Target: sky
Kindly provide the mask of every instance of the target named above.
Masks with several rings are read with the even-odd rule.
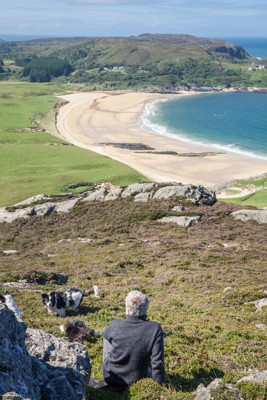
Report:
[[[126,37],[146,33],[154,33],[189,34],[201,37],[267,37],[267,0],[0,0],[0,34],[19,35],[29,35],[46,37],[75,36],[103,37],[108,36],[122,36]]]

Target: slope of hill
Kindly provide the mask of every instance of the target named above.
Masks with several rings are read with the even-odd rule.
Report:
[[[149,381],[140,381],[124,394],[93,391],[93,399],[159,399],[162,395],[166,399],[194,399],[193,393],[200,382],[206,384],[221,376],[224,381],[233,383],[246,374],[266,369],[266,348],[265,344],[267,319],[266,308],[257,313],[254,305],[247,303],[264,297],[266,265],[266,226],[251,222],[236,221],[230,214],[239,207],[220,203],[210,206],[197,207],[182,200],[186,208],[185,215],[202,215],[201,221],[189,228],[159,223],[157,219],[174,213],[172,209],[178,202],[173,200],[152,200],[147,203],[137,203],[128,198],[117,201],[80,203],[68,214],[52,214],[46,218],[35,217],[25,220],[18,220],[10,224],[1,224],[0,235],[1,248],[5,251],[0,253],[1,264],[0,271],[1,283],[45,276],[54,273],[69,274],[68,285],[84,289],[99,285],[101,299],[85,298],[77,317],[100,332],[115,318],[122,318],[124,314],[124,298],[129,290],[136,289],[144,291],[150,299],[149,318],[162,323],[165,339],[165,354],[167,377],[166,386],[161,388]],[[10,289],[29,327],[40,328],[59,335],[59,326],[63,321],[58,317],[47,313],[42,306],[40,293],[59,288],[50,282],[46,285],[32,284],[22,288],[14,286]],[[92,377],[101,379],[102,339],[96,339],[86,342],[92,361]],[[244,383],[241,388],[244,399],[263,400],[266,393],[264,387]],[[221,399],[229,399],[226,394],[222,394]],[[70,312],[66,320],[74,317]]]

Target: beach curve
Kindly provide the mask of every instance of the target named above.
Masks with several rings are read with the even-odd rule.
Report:
[[[61,96],[62,100],[69,102],[59,109],[56,126],[60,137],[75,145],[98,153],[128,165],[154,181],[159,182],[168,182],[168,181],[203,185],[207,187],[213,187],[237,179],[243,179],[261,175],[267,172],[267,161],[253,158],[240,154],[228,152],[217,152],[211,146],[192,143],[157,134],[142,124],[141,116],[147,103],[194,93],[190,92],[179,94],[164,94],[137,92],[114,91],[108,92],[82,92]]]

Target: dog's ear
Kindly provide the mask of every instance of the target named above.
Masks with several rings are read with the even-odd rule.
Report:
[[[42,294],[42,301],[45,305],[45,301],[49,299],[49,298],[48,294]]]
[[[0,294],[0,303],[5,303],[5,297],[4,296]]]

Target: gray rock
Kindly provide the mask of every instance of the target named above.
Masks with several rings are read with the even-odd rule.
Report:
[[[267,298],[263,298],[258,300],[245,303],[246,304],[251,304],[255,305],[255,306],[257,310],[257,311],[261,311],[262,307],[267,307]]]
[[[191,216],[193,217],[185,216],[172,216],[168,217],[164,217],[156,221],[163,223],[174,223],[180,226],[184,227],[188,227],[192,225],[193,223],[197,223],[201,218],[200,216]]]
[[[101,188],[88,194],[88,196],[82,199],[83,202],[90,201],[103,201],[105,200],[106,190],[105,188]]]
[[[149,192],[143,192],[145,193],[140,193],[135,196],[134,199],[135,202],[147,202],[151,197],[151,193]]]
[[[54,387],[57,394],[61,393],[59,399],[82,399],[84,395],[86,386],[88,383],[90,377],[91,367],[90,359],[87,352],[86,347],[79,343],[75,342],[71,343],[64,339],[55,338],[53,335],[37,329],[27,329],[27,333],[25,343],[28,351],[30,355],[36,357],[39,361],[39,368],[43,369],[44,364],[46,367],[50,383]],[[36,375],[36,379],[39,375],[39,371]],[[45,382],[43,379],[43,385]]]
[[[25,332],[26,328],[24,324],[17,321],[14,313],[7,308],[4,304],[0,304],[0,374],[0,395],[10,392],[14,392],[24,398],[29,398],[35,400],[41,399],[39,386],[33,377],[32,363],[24,344]]]
[[[185,207],[183,206],[176,205],[178,206],[174,206],[172,209],[173,212],[181,212],[185,211]]]
[[[20,202],[14,205],[15,207],[25,205],[29,205],[36,202],[46,200],[51,200],[51,198],[44,194],[40,194],[36,195]]]
[[[12,212],[7,211],[5,208],[1,208],[0,211],[0,222],[5,222],[10,223],[14,221],[19,218],[28,218],[33,215],[34,215],[34,207],[28,207],[24,209],[19,209]]]
[[[176,185],[166,186],[161,188],[156,191],[153,197],[155,199],[167,199],[171,197],[176,197],[185,196],[187,192],[188,193],[190,189],[190,185],[186,185],[178,184],[180,185]]]
[[[267,382],[267,370],[263,370],[265,371],[258,372],[254,374],[252,374],[248,376],[246,376],[237,381],[237,384],[239,384],[243,382],[249,382],[260,385],[262,384],[266,384]]]
[[[40,330],[28,329],[25,337],[26,325],[17,320],[14,313],[8,309],[5,304],[0,304],[0,397],[4,394],[6,399],[55,400],[82,400],[85,396],[85,389],[89,381],[91,368],[90,359],[84,346],[79,343],[71,343],[64,339],[59,339],[51,335]]]
[[[226,399],[225,395],[228,394],[229,398],[233,398],[237,400],[244,400],[239,391],[238,388],[230,384],[225,383],[220,379],[216,379],[212,382],[206,387],[202,384],[199,385],[196,391],[196,395],[193,400],[213,400],[221,398],[222,394]]]
[[[45,203],[43,204],[37,205],[32,208],[31,216],[33,215],[40,216],[44,217],[49,215],[54,211],[56,204],[54,203]]]
[[[5,393],[2,397],[1,395],[1,400],[30,400],[29,398],[25,399],[27,398],[22,397],[16,393],[14,392],[9,392]]]
[[[266,224],[267,222],[267,210],[263,209],[261,210],[247,210],[243,209],[245,210],[238,210],[230,214],[235,218],[235,219],[244,221],[248,221],[252,220],[257,222],[260,224]]]
[[[119,188],[115,188],[110,191],[105,197],[105,201],[108,201],[117,200],[120,196],[123,190],[124,189],[117,187]]]
[[[76,199],[73,199],[57,203],[55,203],[55,207],[54,211],[58,213],[66,213],[70,211],[76,204],[79,200],[79,198],[74,198]]]
[[[124,198],[131,196],[135,196],[141,193],[147,192],[151,190],[155,187],[156,184],[154,183],[138,183],[130,185],[128,187],[124,189],[121,196]]]
[[[267,328],[267,325],[262,323],[259,323],[255,325],[257,329],[264,330]]]

